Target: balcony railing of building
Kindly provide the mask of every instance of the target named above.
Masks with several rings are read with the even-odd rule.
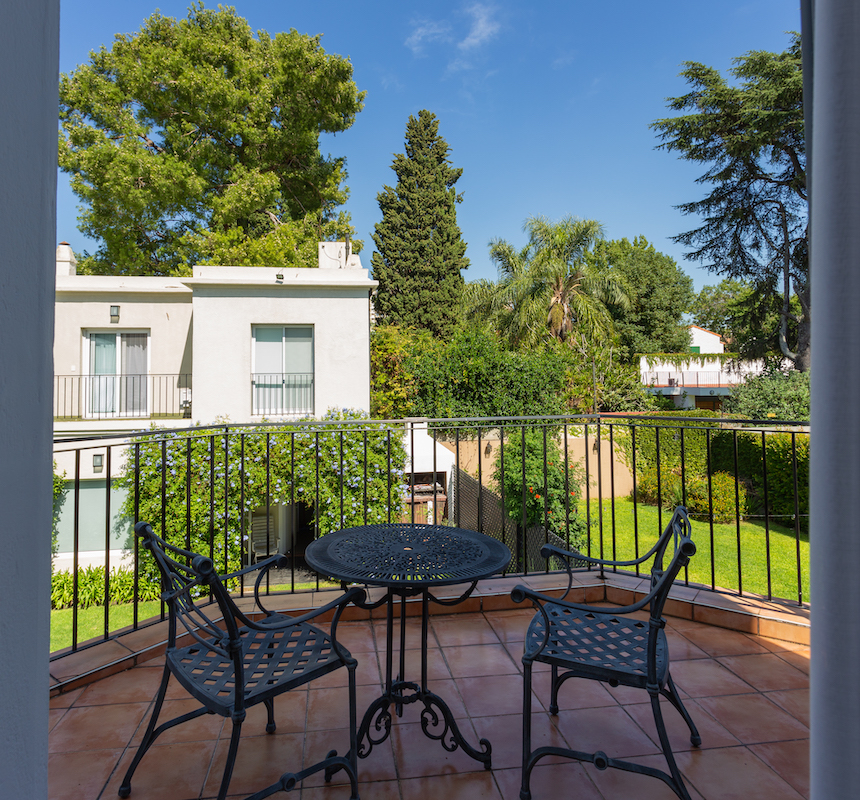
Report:
[[[736,372],[714,371],[688,371],[642,371],[641,378],[643,384],[654,387],[669,388],[703,388],[732,387],[743,381],[743,376]]]
[[[650,548],[677,503],[687,505],[693,519],[697,553],[682,580],[713,592],[784,599],[800,605],[808,603],[808,428],[805,424],[726,420],[719,417],[571,417],[406,421],[331,420],[259,425],[226,425],[130,434],[123,439],[90,437],[55,442],[55,460],[67,483],[57,526],[60,539],[54,572],[54,613],[52,649],[57,653],[113,637],[118,628],[143,626],[163,615],[153,568],[130,534],[133,521],[144,518],[162,535],[184,548],[209,553],[223,574],[278,551],[287,555],[288,567],[272,576],[266,590],[291,592],[320,588],[320,579],[305,569],[303,549],[315,537],[346,527],[384,521],[443,522],[503,538],[514,556],[508,571],[525,575],[552,571],[559,567],[539,554],[547,541],[613,560],[633,559]],[[87,470],[100,455],[97,477]],[[253,591],[237,581],[237,593]]]
[[[314,373],[256,373],[251,375],[252,412],[254,416],[305,415],[314,413]]]
[[[191,374],[124,374],[120,375],[55,375],[54,380],[54,419],[58,421],[78,420],[178,418],[191,417]]]

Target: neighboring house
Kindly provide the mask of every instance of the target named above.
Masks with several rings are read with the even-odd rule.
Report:
[[[77,275],[72,250],[65,242],[58,247],[55,319],[55,435],[126,431],[148,426],[151,420],[174,427],[226,418],[235,423],[321,415],[331,406],[369,410],[369,292],[376,286],[355,254],[345,263],[343,242],[320,243],[318,268],[233,267],[197,266],[190,278]]]
[[[65,241],[57,249],[54,363],[54,436],[58,438],[118,433],[118,437],[85,454],[77,467],[72,453],[55,443],[55,457],[59,470],[72,479],[77,469],[80,480],[77,518],[104,515],[107,444],[121,443],[123,433],[156,425],[179,427],[223,421],[247,423],[321,416],[331,407],[370,410],[369,294],[377,284],[362,267],[359,256],[347,253],[344,242],[320,242],[316,268],[196,266],[190,278],[76,275],[76,259]],[[70,497],[60,522],[61,550],[68,549],[71,528]],[[81,550],[104,550],[104,532],[91,548],[82,542]],[[119,448],[113,448],[112,475],[117,474]],[[111,508],[118,509],[121,497],[111,498]],[[80,531],[105,527],[79,524]]]
[[[748,375],[760,373],[762,362],[738,362],[725,353],[724,345],[720,335],[692,324],[689,328],[691,343],[689,352],[674,354],[653,354],[640,356],[641,381],[651,393],[671,397],[678,408],[720,410],[722,398],[731,393],[732,387],[744,381]]]

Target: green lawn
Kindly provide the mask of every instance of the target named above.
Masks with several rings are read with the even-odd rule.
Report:
[[[743,521],[740,525],[741,558],[739,579],[738,550],[738,532],[735,524],[713,524],[713,536],[708,521],[692,519],[692,536],[698,550],[688,566],[688,578],[692,582],[734,590],[767,595],[767,538],[763,521]],[[604,558],[620,560],[633,559],[636,553],[634,530],[634,507],[630,498],[615,499],[615,521],[614,532],[611,500],[603,500],[603,526],[601,538],[598,500],[591,503],[592,541],[590,554],[599,558],[602,544]],[[797,544],[793,530],[771,523],[769,537],[771,573],[770,593],[773,597],[797,600]],[[638,528],[638,551],[641,556],[652,545],[661,531],[657,507],[640,504],[636,508]],[[72,642],[72,608],[51,612],[51,652],[70,646]],[[78,643],[104,634],[104,607],[98,606],[78,611]],[[799,544],[802,599],[809,602],[809,544],[807,535],[802,533]],[[133,611],[131,604],[109,606],[109,632],[133,624]],[[140,603],[137,619],[143,621],[160,613],[160,601]],[[316,589],[316,583],[296,584],[295,590]],[[270,592],[290,591],[290,585],[270,586]],[[662,511],[662,525],[668,523],[670,512]]]
[[[51,611],[51,623],[50,652],[72,646],[73,608]],[[94,606],[78,611],[78,636],[77,640],[79,644],[90,639],[104,634],[104,606]],[[108,630],[111,632],[133,624],[133,604],[109,605],[109,619]],[[139,603],[138,618],[140,622],[159,614],[161,604],[158,600]]]
[[[713,525],[713,535],[708,520],[692,518],[692,538],[698,550],[688,566],[689,581],[723,588],[767,595],[768,538],[763,520],[741,521],[739,534],[735,523]],[[603,500],[603,526],[601,538],[598,501],[591,502],[592,543],[591,555],[599,558],[602,541],[604,558],[619,560],[635,558],[634,507],[630,498],[616,498],[615,503],[614,541],[611,500]],[[771,574],[770,592],[773,597],[798,600],[798,544],[793,530],[771,523],[769,527],[769,543]],[[657,508],[639,503],[636,508],[639,550],[640,556],[650,548],[661,531]],[[809,602],[809,543],[807,534],[801,534],[799,545],[802,600]],[[662,525],[666,526],[671,513],[663,510]],[[739,573],[738,554],[738,537],[742,554]]]
[[[69,608],[51,611],[51,622],[50,653],[72,645],[73,610]],[[78,611],[78,635],[77,640],[79,644],[96,637],[104,636],[104,606],[94,606]],[[133,624],[133,605],[129,603],[109,605],[108,631],[112,632]],[[156,600],[139,603],[138,618],[140,623],[160,614],[161,602]],[[290,592],[291,585],[272,585],[269,592]],[[296,591],[307,590],[316,588],[316,583],[297,583],[295,587]],[[319,581],[320,588],[336,587],[336,584]],[[253,587],[246,587],[246,596],[253,595]]]

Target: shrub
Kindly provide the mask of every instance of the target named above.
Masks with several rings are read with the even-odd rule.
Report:
[[[78,608],[82,609],[97,605],[103,605],[105,601],[105,566],[89,566],[78,569]],[[124,567],[111,568],[109,579],[110,602],[119,604],[132,602],[134,598],[134,570]],[[53,609],[60,609],[72,606],[74,599],[74,574],[72,570],[62,570],[53,572],[52,578],[51,601]],[[138,596],[141,601],[156,600],[160,595],[160,584],[141,576],[138,587]]]
[[[405,367],[415,378],[412,414],[434,418],[487,417],[564,414],[568,409],[567,396],[569,355],[558,350],[520,351],[506,350],[494,336],[479,328],[458,328],[447,343],[438,342],[415,349],[405,363]]]
[[[660,492],[657,491],[657,469],[648,469],[641,477],[637,485],[638,500],[655,505],[661,502],[664,509],[671,510],[680,505],[686,505],[689,515],[709,518],[712,514],[714,522],[733,522],[738,514],[742,519],[747,509],[747,491],[743,483],[737,484],[738,503],[736,508],[736,481],[733,475],[723,472],[711,474],[709,493],[708,477],[699,475],[686,476],[686,483],[682,484],[680,473],[669,473],[661,476]]]
[[[157,430],[129,450],[124,472],[116,483],[129,489],[121,512],[130,517],[149,522],[160,536],[173,545],[212,556],[221,574],[240,569],[247,546],[247,514],[268,505],[302,503],[314,509],[317,536],[347,527],[388,520],[390,496],[392,518],[399,516],[406,456],[400,429],[378,424],[349,425],[350,421],[367,419],[365,414],[346,409],[329,411],[322,419],[334,424],[319,429],[313,426],[243,427],[232,431],[205,428],[191,433]],[[140,573],[157,582],[157,568],[149,552],[140,555]],[[135,472],[135,449],[139,448],[139,472]],[[135,509],[135,498],[139,492],[139,507]]]
[[[778,521],[789,526],[793,523],[795,512],[795,493],[794,480],[795,466],[797,471],[797,510],[800,516],[800,529],[808,532],[809,496],[809,437],[808,433],[768,432],[763,436],[761,432],[743,431],[722,431],[714,440],[712,451],[712,468],[732,473],[735,469],[734,447],[737,442],[737,470],[741,478],[750,484],[752,491],[749,498],[750,512],[763,515],[765,511],[765,466],[767,479],[767,511],[771,516],[780,517]]]
[[[733,475],[723,472],[718,472],[710,475],[710,505],[708,491],[708,478],[698,478],[692,482],[688,496],[691,513],[695,515],[708,517],[710,508],[714,522],[727,523],[735,520],[736,516],[743,518],[747,512],[747,490],[743,482],[738,482]],[[737,490],[737,506],[736,503],[736,488]]]
[[[773,515],[793,520],[795,513],[795,493],[797,497],[798,510],[801,516],[801,530],[808,530],[809,496],[809,435],[794,436],[794,446],[791,434],[783,432],[766,436],[766,448],[769,512]],[[794,465],[793,452],[796,452],[797,468],[797,493],[794,486]],[[780,522],[784,524],[789,520],[784,519]]]
[[[770,369],[758,375],[750,377],[733,389],[730,396],[723,401],[723,411],[728,414],[738,415],[761,420],[772,419],[805,421],[809,419],[810,411],[810,373],[793,370]]]
[[[412,415],[412,407],[414,402],[415,378],[408,364],[411,353],[424,349],[434,349],[437,345],[428,331],[402,329],[392,324],[373,327],[370,342],[371,397],[371,416],[375,419],[401,419]]]
[[[631,424],[629,431],[619,431],[618,440],[622,445],[628,466],[632,466],[633,445],[635,440],[637,473],[644,473],[651,469],[656,470],[659,450],[659,457],[661,474],[666,475],[673,472],[681,473],[682,455],[686,474],[691,475],[705,475],[708,468],[708,429],[712,443],[719,423],[719,413],[697,409],[657,414],[660,420],[649,420]]]
[[[532,429],[515,428],[504,430],[504,443],[494,469],[493,480],[499,492],[504,492],[505,513],[521,527],[525,518],[525,527],[544,525],[548,531],[566,540],[569,528],[571,548],[579,549],[585,544],[586,524],[578,515],[577,503],[580,496],[584,474],[578,465],[565,464],[563,453],[551,432]],[[525,485],[525,511],[523,505],[523,485]]]
[[[57,469],[56,462],[54,462],[53,481],[53,502],[52,531],[51,548],[52,556],[56,555],[58,551],[58,526],[62,508],[65,502],[66,496],[68,489],[65,478],[67,473],[58,474]]]

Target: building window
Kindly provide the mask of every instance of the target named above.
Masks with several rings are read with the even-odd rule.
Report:
[[[145,332],[112,332],[91,332],[87,333],[88,371],[85,377],[87,404],[87,415],[91,417],[148,417],[148,344],[149,334]]]
[[[252,329],[253,343],[252,372],[252,414],[260,416],[290,414],[314,414],[314,371],[313,326],[256,326]]]

